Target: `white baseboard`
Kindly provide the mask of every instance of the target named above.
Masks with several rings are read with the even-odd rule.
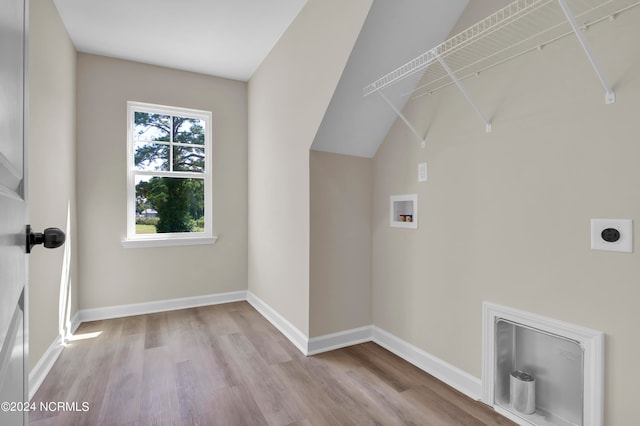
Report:
[[[366,326],[325,335],[312,338],[308,338],[305,334],[283,317],[274,309],[250,291],[247,291],[247,301],[266,319],[275,327],[299,350],[305,355],[313,355],[361,343],[367,342],[372,340],[372,326]]]
[[[161,312],[205,306],[241,301],[247,300],[247,291],[232,292],[174,299],[149,302],[134,304],[120,305],[100,308],[84,309],[80,310],[80,322],[84,322],[117,318]]]
[[[63,336],[58,335],[47,349],[34,367],[29,373],[29,393],[28,398],[31,400],[43,382],[64,348]],[[78,311],[70,321],[70,333],[74,333],[80,324],[80,316]]]
[[[372,341],[373,333],[373,326],[365,326],[356,328],[321,336],[310,338],[307,345],[308,351],[307,355],[313,355],[361,343]]]
[[[234,292],[118,306],[79,310],[70,321],[73,333],[82,322],[100,320],[225,303],[247,301],[264,317],[273,325],[305,355],[312,355],[361,343],[372,341],[475,400],[480,400],[482,393],[481,380],[434,356],[378,327],[370,325],[321,336],[309,338],[296,327],[266,303],[249,291]],[[35,394],[63,349],[62,340],[59,335],[38,362],[29,375],[30,398]]]
[[[298,336],[299,342],[294,342],[289,335],[276,324],[274,325],[306,355],[313,355],[361,343],[372,341],[466,395],[475,400],[480,400],[482,393],[482,385],[481,380],[403,340],[388,332],[376,326],[366,326],[321,336],[315,337],[309,339],[304,336]],[[287,322],[268,306],[268,310],[273,311],[262,315],[273,324],[271,316],[275,314],[279,321]],[[300,348],[306,347],[306,351]],[[260,301],[264,306],[264,302]]]
[[[304,354],[308,356],[308,337],[296,327],[263,301],[251,292],[247,290],[247,296],[246,300],[266,319],[274,326]]]
[[[77,311],[71,319],[70,322],[70,332],[71,334],[75,333],[75,332],[82,322],[81,319],[80,311]]]
[[[74,333],[82,322],[101,320],[152,313],[234,302],[247,300],[247,291],[234,292],[215,294],[135,304],[123,305],[101,308],[79,310],[70,321],[71,333]],[[63,336],[57,336],[29,374],[29,400],[34,396],[64,348]]]
[[[365,342],[372,341],[473,399],[480,400],[482,393],[482,387],[481,380],[378,327],[374,326],[366,326],[326,335],[308,338],[294,326],[263,301],[249,291],[247,301],[281,332],[305,355],[313,355]]]
[[[30,371],[28,380],[29,384],[29,400],[31,400],[41,385],[56,361],[61,353],[64,347],[61,336],[57,336],[31,371]]]
[[[482,385],[481,380],[403,340],[380,328],[373,326],[373,341],[393,353],[459,391],[475,400],[480,400],[482,393]]]

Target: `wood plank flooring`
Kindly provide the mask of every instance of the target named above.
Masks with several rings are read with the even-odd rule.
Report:
[[[80,326],[73,341],[64,350],[32,401],[39,407],[41,403],[66,402],[68,406],[45,410],[37,409],[30,413],[30,425],[234,425],[420,425],[449,426],[514,425],[484,405],[470,399],[373,343],[366,343],[306,358],[280,333],[246,302],[228,304],[85,323]]]

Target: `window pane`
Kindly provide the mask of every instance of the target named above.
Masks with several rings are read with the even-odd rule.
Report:
[[[145,112],[135,112],[134,138],[137,140],[146,141],[169,141],[171,128],[170,127],[171,120],[169,115],[154,114]]]
[[[136,234],[188,232],[204,232],[204,181],[200,179],[136,176]]]
[[[205,124],[204,120],[182,117],[173,117],[174,142],[180,143],[204,145],[205,131]]]
[[[137,170],[154,171],[169,171],[169,145],[149,143],[136,143],[134,155],[134,164]]]
[[[205,160],[204,148],[199,147],[195,147],[173,146],[173,171],[181,171],[204,172],[205,168],[204,160]]]

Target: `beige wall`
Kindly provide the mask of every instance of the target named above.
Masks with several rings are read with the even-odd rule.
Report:
[[[452,29],[449,36],[451,37],[464,31],[498,10],[507,6],[514,2],[511,0],[484,0],[482,1],[469,1],[462,14]]]
[[[309,332],[309,149],[373,0],[361,0],[346,2],[335,0],[310,0],[255,73],[249,83],[249,290],[279,313],[305,335]]]
[[[59,303],[61,291],[66,294],[65,288],[70,289],[71,298],[64,311],[72,316],[77,310],[77,263],[75,157],[75,77],[76,55],[74,48],[51,0],[39,0],[30,3],[29,59],[29,158],[29,220],[35,231],[39,232],[48,227],[57,227],[67,232],[67,255],[64,248],[48,250],[37,246],[29,257],[29,275],[30,369],[34,366],[49,346],[59,334]],[[67,218],[71,224],[67,228]]]
[[[309,336],[314,337],[364,326],[371,325],[371,240],[372,218],[372,159],[363,158],[315,151],[311,151],[310,156],[310,304],[310,325]]]
[[[631,254],[590,251],[590,218],[630,218],[640,227],[640,151],[638,119],[640,108],[640,56],[636,45],[640,35],[640,9],[636,9],[591,28],[586,34],[607,76],[617,89],[617,103],[604,105],[604,92],[574,36],[565,39],[464,81],[480,106],[493,120],[493,133],[486,135],[482,121],[454,86],[411,102],[405,112],[418,131],[427,131],[427,149],[422,149],[402,123],[397,122],[374,158],[373,277],[373,324],[480,378],[481,374],[481,303],[491,301],[606,332],[606,425],[624,425],[637,423],[637,382],[640,377],[640,346],[637,336],[640,265],[640,249]],[[419,196],[419,230],[391,229],[388,224],[389,195],[416,192]],[[424,160],[429,164],[429,181],[416,183],[416,165]]]
[[[78,159],[77,163],[78,183],[80,308],[84,309],[244,290],[247,286],[247,84],[241,82],[86,54],[79,54],[77,72],[78,110]],[[127,100],[206,110],[213,113],[213,231],[219,237],[216,245],[124,249],[120,243],[126,234],[126,104]]]

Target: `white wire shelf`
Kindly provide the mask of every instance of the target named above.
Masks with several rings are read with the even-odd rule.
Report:
[[[511,4],[380,78],[363,89],[365,96],[391,86],[395,83],[410,78],[415,80],[415,89],[404,95],[420,96],[432,93],[451,84],[457,84],[455,77],[459,80],[475,75],[534,49],[541,48],[545,45],[571,34],[576,34],[562,7],[562,3],[568,6],[576,24],[583,29],[605,19],[612,19],[622,12],[640,4],[638,0],[516,0]]]

